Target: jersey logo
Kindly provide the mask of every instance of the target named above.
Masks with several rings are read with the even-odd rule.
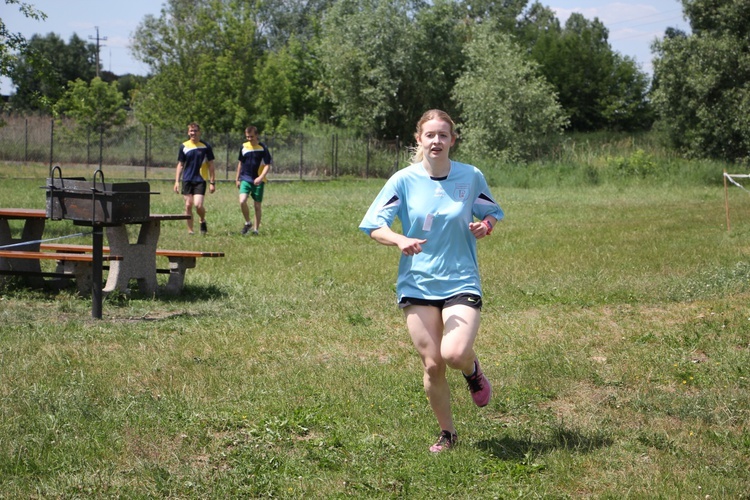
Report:
[[[454,190],[454,198],[461,200],[466,200],[469,192],[469,184],[456,184]]]

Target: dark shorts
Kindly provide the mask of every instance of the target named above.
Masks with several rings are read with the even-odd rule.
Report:
[[[264,182],[256,186],[253,182],[244,181],[244,180],[240,182],[240,187],[239,189],[241,194],[250,194],[251,198],[256,202],[261,203],[263,199],[264,187],[265,183]]]
[[[462,293],[443,299],[427,299],[407,297],[402,298],[399,302],[399,308],[403,309],[412,305],[423,305],[436,307],[441,310],[448,307],[456,305],[466,305],[481,310],[482,306],[482,299],[480,295],[466,293]]]
[[[182,186],[182,195],[205,195],[206,191],[207,185],[206,181],[199,182],[183,181]]]

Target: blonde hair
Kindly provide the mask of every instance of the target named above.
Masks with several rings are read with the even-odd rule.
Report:
[[[435,119],[443,121],[449,124],[450,126],[451,137],[455,138],[457,137],[456,126],[450,115],[444,111],[437,109],[432,109],[425,112],[417,123],[417,128],[415,134],[415,138],[418,144],[412,149],[412,153],[410,159],[411,163],[416,163],[421,162],[424,158],[424,152],[422,147],[419,143],[419,138],[422,132],[423,125],[429,121]]]

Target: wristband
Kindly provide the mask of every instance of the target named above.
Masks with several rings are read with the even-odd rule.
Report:
[[[482,222],[487,228],[487,233],[485,234],[489,235],[492,233],[493,227],[492,223],[488,220],[483,220]]]
[[[210,185],[214,185],[217,183],[213,182],[210,182]]]

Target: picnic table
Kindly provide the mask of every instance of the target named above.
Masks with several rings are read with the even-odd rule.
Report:
[[[108,293],[116,290],[127,294],[130,281],[136,279],[141,293],[152,295],[157,292],[157,255],[169,258],[170,278],[167,289],[171,293],[179,293],[183,287],[186,268],[193,268],[197,257],[224,257],[223,252],[205,252],[158,249],[162,222],[190,219],[188,214],[150,214],[146,221],[109,224],[104,227],[108,242],[105,259],[110,269],[102,292]],[[76,276],[79,291],[83,292],[92,280],[86,277],[85,271],[90,272],[93,260],[92,245],[69,245],[57,243],[41,243],[48,216],[45,209],[11,208],[0,208],[0,274],[23,275],[32,286],[43,286],[45,276],[66,277]],[[44,273],[41,268],[41,261],[53,258],[59,262],[57,273]],[[24,220],[23,230],[18,238],[12,236],[9,220]],[[137,239],[132,243],[129,237],[128,226],[139,225]],[[75,267],[76,273],[69,272]]]
[[[0,249],[32,251],[39,251],[39,241],[42,237],[47,217],[45,209],[13,208],[0,208]],[[10,260],[4,257],[0,257],[0,271],[7,273],[13,271],[27,275],[29,280],[35,285],[40,285],[42,278],[40,261],[36,259],[16,259]],[[9,220],[24,220],[24,225],[19,238],[14,238],[11,232]]]
[[[156,258],[162,221],[186,220],[191,217],[186,214],[151,214],[147,222],[138,223],[140,227],[137,240],[131,244],[129,239],[127,225],[121,224],[106,227],[106,232],[110,254],[122,256],[123,260],[110,263],[109,273],[103,291],[107,293],[117,290],[126,294],[131,279],[136,279],[141,292],[150,295],[156,294],[157,288],[157,271]]]

